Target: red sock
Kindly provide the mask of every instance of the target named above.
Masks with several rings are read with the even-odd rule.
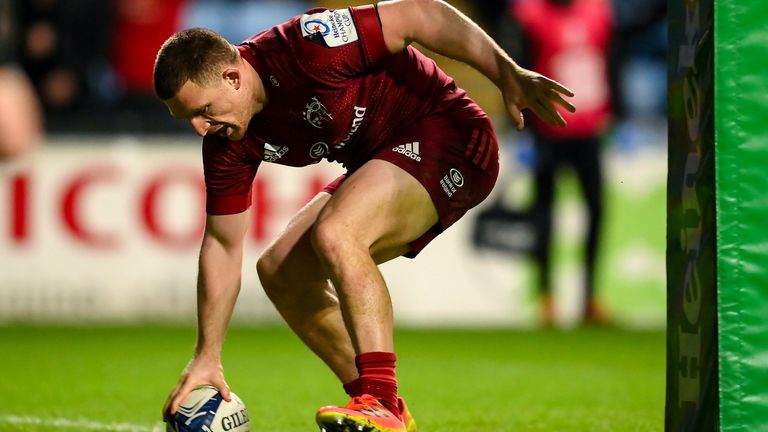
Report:
[[[347,383],[343,384],[343,387],[346,393],[351,397],[359,396],[362,395],[361,379],[357,378]]]
[[[397,388],[397,381],[395,372],[396,354],[387,352],[368,352],[357,355],[355,360],[359,374],[361,394],[369,394],[377,399],[389,410],[394,414],[399,415]]]

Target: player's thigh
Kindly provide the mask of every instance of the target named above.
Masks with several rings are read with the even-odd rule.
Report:
[[[311,230],[322,210],[332,196],[324,191],[317,195],[294,216],[282,232],[278,234],[262,254],[257,265],[259,275],[265,285],[271,283],[278,285],[288,285],[297,284],[292,289],[297,289],[312,283],[319,283],[322,287],[328,279],[311,243]]]
[[[330,236],[337,236],[339,241],[344,240],[367,248],[378,264],[403,254],[409,250],[409,243],[419,237],[438,222],[438,214],[429,194],[422,184],[402,168],[384,160],[374,159],[367,162],[348,177],[337,189],[322,211],[318,220],[318,229],[332,230]]]
[[[498,142],[488,118],[461,111],[427,118],[400,131],[390,141],[390,146],[385,146],[373,157],[398,166],[423,187],[418,190],[426,192],[437,215],[435,223],[426,227],[419,237],[410,241],[406,256],[412,258],[419,254],[428,244],[486,198],[493,188],[498,175],[499,161]]]

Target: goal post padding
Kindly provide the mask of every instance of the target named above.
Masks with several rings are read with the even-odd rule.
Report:
[[[725,0],[669,0],[669,141],[667,225],[667,382],[665,427],[667,431],[744,431],[763,430],[768,422],[768,317],[768,101],[768,27],[763,23],[768,11],[768,2]]]
[[[721,431],[747,431],[764,430],[768,424],[768,25],[768,1],[715,0],[715,125],[718,297]]]

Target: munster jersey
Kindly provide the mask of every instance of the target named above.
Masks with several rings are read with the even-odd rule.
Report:
[[[218,135],[206,136],[203,141],[203,157],[207,195],[208,214],[229,214],[243,211],[249,206],[251,185],[260,163],[265,162],[294,166],[304,166],[326,160],[340,162],[351,172],[389,147],[399,134],[431,118],[440,117],[450,124],[452,118],[470,121],[474,119],[488,123],[486,115],[433,61],[412,47],[395,54],[388,53],[377,11],[373,6],[337,10],[315,9],[252,37],[239,46],[240,53],[254,68],[264,84],[269,99],[264,109],[253,117],[242,141],[231,141]],[[475,141],[493,141],[485,135],[493,135],[490,126],[483,126],[484,133],[475,132]],[[488,145],[484,153],[476,158],[487,164],[495,147]],[[413,139],[409,146],[393,147],[402,153],[413,150]],[[467,130],[461,152],[470,140],[473,130]],[[436,132],[446,127],[435,125]]]

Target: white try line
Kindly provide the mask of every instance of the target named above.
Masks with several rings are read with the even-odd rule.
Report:
[[[47,429],[70,429],[82,431],[125,432],[163,432],[165,428],[163,423],[159,423],[153,426],[125,423],[106,423],[85,419],[49,418],[43,418],[31,416],[23,416],[0,414],[0,426],[4,425],[11,426],[36,426],[43,427]]]

